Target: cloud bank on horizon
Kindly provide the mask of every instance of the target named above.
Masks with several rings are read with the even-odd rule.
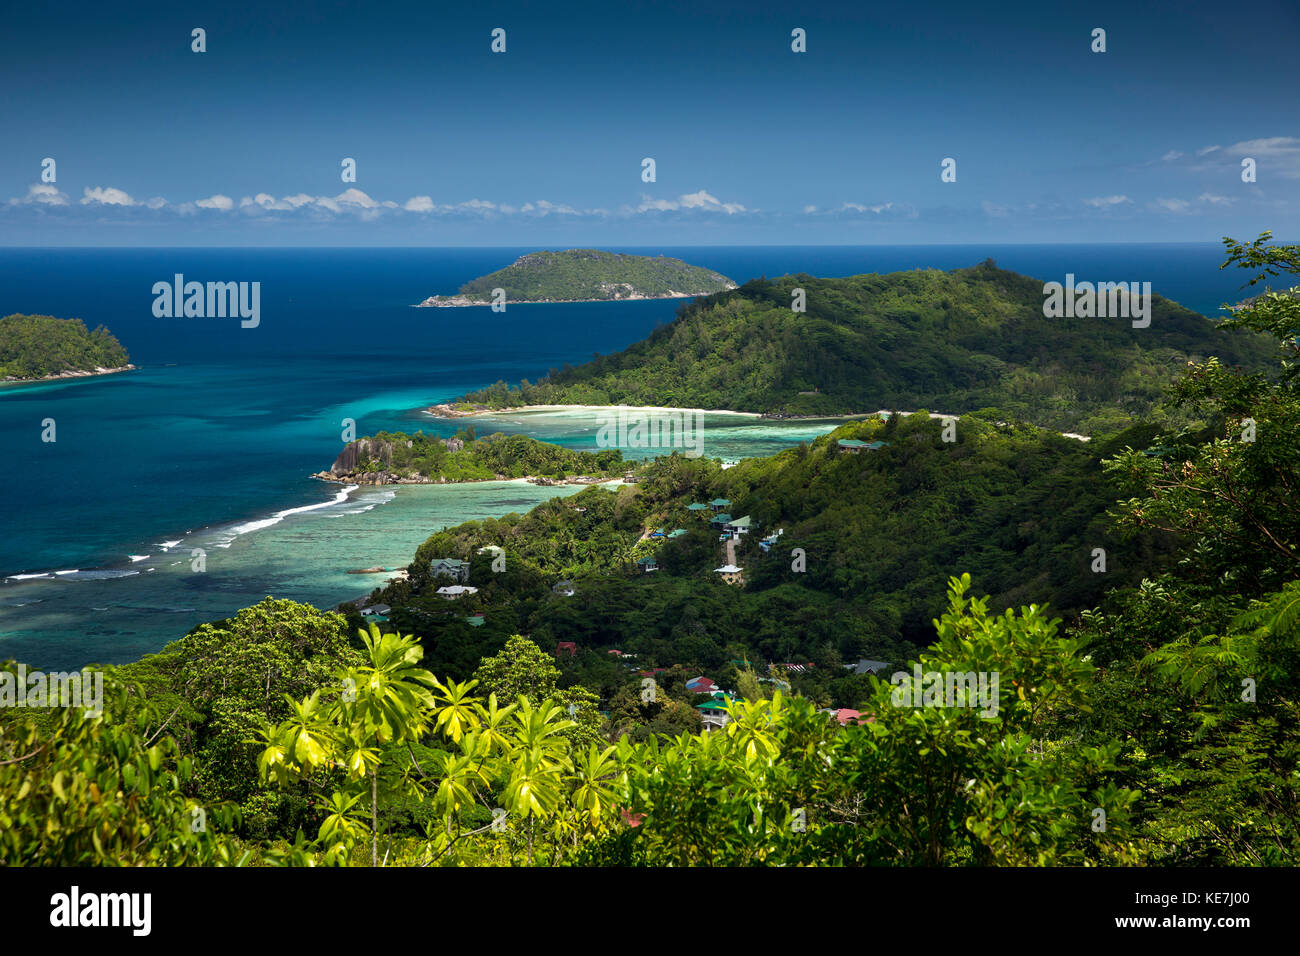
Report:
[[[1300,235],[1300,128],[1293,98],[1250,79],[1285,67],[1300,8],[1268,0],[1249,19],[1198,0],[1174,17],[1104,1],[1079,12],[1015,3],[981,13],[953,1],[925,11],[872,11],[848,5],[810,15],[762,2],[741,15],[672,2],[614,13],[593,3],[566,4],[567,20],[508,3],[487,13],[399,4],[397,14],[345,0],[331,14],[303,20],[290,8],[263,11],[257,20],[157,4],[153,14],[106,24],[92,43],[71,45],[45,12],[19,10],[0,42],[0,77],[12,95],[4,110],[7,147],[0,155],[0,244],[509,244],[546,240],[629,245],[670,236],[679,242],[1213,241],[1225,233]],[[78,17],[82,4],[63,3],[63,14]],[[437,36],[436,57],[420,42]]]

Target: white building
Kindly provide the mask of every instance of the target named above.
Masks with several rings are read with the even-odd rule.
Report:
[[[463,596],[476,594],[478,589],[472,586],[458,585],[449,585],[437,589],[436,594],[441,598],[448,600],[458,599]]]

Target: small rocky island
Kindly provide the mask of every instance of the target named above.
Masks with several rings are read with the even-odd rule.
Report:
[[[505,304],[612,301],[694,297],[737,288],[732,280],[713,271],[664,256],[639,256],[588,249],[562,251],[541,251],[522,256],[509,266],[464,284],[455,295],[434,295],[419,303],[419,307],[458,307],[492,305],[495,288],[503,290]]]
[[[0,319],[0,383],[21,383],[109,374],[134,369],[125,350],[117,339],[102,325],[90,331],[80,319],[62,319],[50,316],[14,314]]]

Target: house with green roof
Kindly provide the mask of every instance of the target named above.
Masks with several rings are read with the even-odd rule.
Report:
[[[658,570],[657,562],[655,558],[650,556],[639,558],[636,563],[643,573],[652,572]]]
[[[696,502],[687,506],[687,510],[694,512],[699,512],[709,510],[709,504]]]
[[[448,576],[462,584],[468,580],[470,568],[469,562],[453,558],[436,558],[431,561],[430,566],[431,577]]]
[[[710,506],[714,512],[719,512],[730,506],[731,501],[727,499],[717,498],[710,502]]]
[[[751,516],[747,515],[728,521],[726,526],[729,531],[738,536],[748,533],[751,530],[752,522]]]

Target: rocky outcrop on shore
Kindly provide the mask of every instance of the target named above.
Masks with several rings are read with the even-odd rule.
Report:
[[[363,438],[351,442],[346,445],[329,470],[316,473],[310,477],[336,482],[373,485],[396,484],[429,484],[434,482],[426,476],[418,474],[407,476],[402,476],[385,469],[359,471],[358,466],[364,463],[377,462],[391,464],[393,449],[392,442]],[[454,440],[458,446],[464,447],[458,440]]]
[[[11,376],[0,377],[0,382],[7,384],[18,384],[35,383],[65,379],[87,377],[114,374],[127,371],[137,370],[137,365],[129,364],[124,366],[111,368],[98,367],[85,370],[71,370],[34,378],[23,378]]]
[[[360,439],[347,444],[338,456],[330,469],[330,474],[339,477],[355,473],[359,462],[374,460],[381,460],[388,463],[392,461],[392,442]]]
[[[449,418],[468,417],[490,412],[493,410],[488,405],[474,405],[472,409],[467,410],[456,408],[447,404],[436,404],[425,409],[425,412],[438,417]]]
[[[422,484],[447,483],[447,479],[443,477],[435,481],[424,475],[402,476],[386,471],[351,472],[340,474],[322,471],[312,474],[310,477],[322,480],[342,483],[372,485],[399,484]]]

